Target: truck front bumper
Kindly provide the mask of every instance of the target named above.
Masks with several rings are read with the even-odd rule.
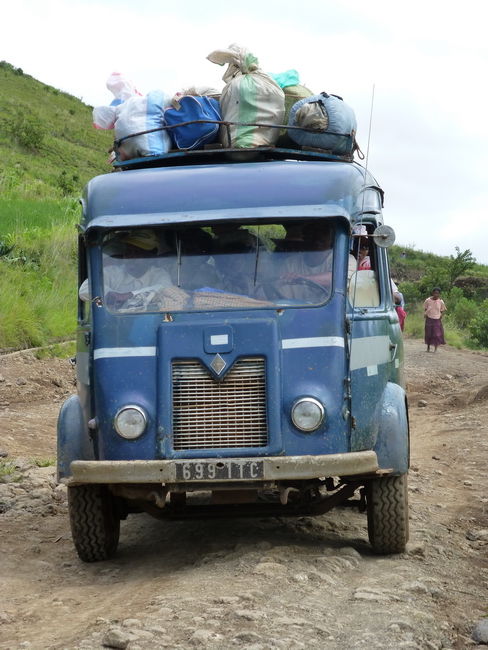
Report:
[[[192,484],[204,483],[220,484],[267,482],[274,482],[290,480],[306,480],[330,477],[350,477],[374,474],[379,470],[377,456],[373,450],[366,451],[314,456],[243,458],[216,458],[143,461],[139,460],[125,461],[85,461],[77,460],[70,463],[72,476],[62,480],[68,484],[115,484],[119,483]],[[245,468],[239,473],[239,467]]]

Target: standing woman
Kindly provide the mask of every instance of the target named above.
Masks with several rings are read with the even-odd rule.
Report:
[[[444,301],[440,297],[440,287],[435,287],[432,292],[432,296],[426,299],[424,303],[425,331],[425,341],[428,353],[432,344],[434,347],[434,352],[436,352],[439,345],[445,344],[444,333],[442,322],[442,318],[446,308]]]

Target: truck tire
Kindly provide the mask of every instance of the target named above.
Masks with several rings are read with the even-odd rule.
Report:
[[[72,486],[68,488],[68,502],[70,522],[73,541],[79,557],[83,562],[94,562],[107,559],[115,555],[118,545],[120,530],[120,520],[116,514],[113,497],[106,485],[91,485]]]
[[[387,476],[371,480],[368,485],[366,494],[367,500],[368,534],[374,553],[381,554],[403,553],[405,550],[409,535],[408,494],[407,473],[399,476]]]

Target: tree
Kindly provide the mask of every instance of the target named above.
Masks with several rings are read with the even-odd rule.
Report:
[[[478,306],[478,312],[474,318],[469,322],[469,331],[472,339],[479,345],[483,347],[488,347],[488,300],[485,300],[482,304]]]
[[[449,279],[447,274],[447,270],[444,266],[438,265],[433,266],[426,266],[423,277],[418,282],[418,287],[421,293],[430,295],[434,287],[439,287],[443,291],[447,291],[449,288]]]
[[[476,260],[472,255],[471,251],[468,249],[461,253],[459,247],[455,247],[456,253],[456,258],[451,254],[446,270],[449,283],[449,288],[452,288],[457,278],[463,275],[475,265]]]

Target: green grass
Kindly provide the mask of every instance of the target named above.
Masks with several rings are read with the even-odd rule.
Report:
[[[467,332],[450,323],[448,319],[443,319],[444,331],[445,339],[447,344],[458,349],[468,348],[475,349],[482,349],[476,347],[473,342],[468,339]],[[407,311],[407,317],[405,321],[405,334],[413,338],[424,340],[424,334],[425,320],[423,314],[423,308],[419,306],[411,312]]]
[[[44,346],[54,342],[73,338],[76,325],[77,286],[76,249],[77,236],[75,226],[78,216],[77,204],[71,200],[64,199],[59,201],[40,201],[0,200],[0,211],[3,215],[0,234],[0,242],[5,242],[8,248],[14,246],[9,254],[0,258],[0,283],[3,290],[0,310],[0,349],[18,349]]]
[[[0,67],[0,189],[3,194],[11,197],[36,198],[59,198],[67,194],[79,194],[82,188],[91,177],[112,171],[107,163],[108,150],[113,142],[113,132],[97,130],[92,125],[92,107],[85,105],[81,99],[42,83],[2,60]]]
[[[37,467],[48,467],[55,466],[57,462],[57,460],[54,456],[54,458],[40,458],[34,459],[34,461]]]
[[[406,334],[414,338],[423,338],[424,334],[424,318],[422,313],[413,311],[412,313],[407,310],[407,316],[405,320],[404,330]]]
[[[113,132],[93,129],[91,108],[78,98],[43,83],[5,61],[0,61],[0,297],[0,349],[40,348],[73,338],[76,325],[76,225],[81,211],[76,199],[89,179],[113,170],[107,163],[108,150],[113,143]],[[392,276],[405,284],[411,295],[405,297],[407,301],[418,302],[428,289],[420,286],[424,279],[449,264],[449,258],[398,245],[389,250]],[[488,266],[476,264],[470,272],[478,282],[465,283],[461,288],[465,297],[480,302],[488,296]],[[406,334],[422,339],[424,324],[422,313],[410,312],[407,304]],[[473,348],[473,343],[446,320],[446,340],[457,347],[463,344]],[[266,239],[282,235],[261,228],[258,234]]]
[[[445,339],[447,344],[458,349],[462,349],[466,347],[466,338],[460,330],[456,328],[452,328],[446,327],[445,330]]]
[[[18,472],[16,468],[14,463],[9,461],[8,462],[0,461],[0,483],[17,483],[22,481],[22,474]]]
[[[80,215],[80,208],[79,203],[75,198],[50,199],[8,198],[4,195],[0,200],[0,212],[2,216],[0,224],[0,239],[14,238],[13,243],[24,245],[35,244],[44,232],[48,232],[55,228],[67,226],[71,227],[75,225]]]
[[[38,360],[55,358],[64,359],[68,359],[74,357],[76,353],[76,345],[74,341],[67,341],[37,348],[33,354]]]

